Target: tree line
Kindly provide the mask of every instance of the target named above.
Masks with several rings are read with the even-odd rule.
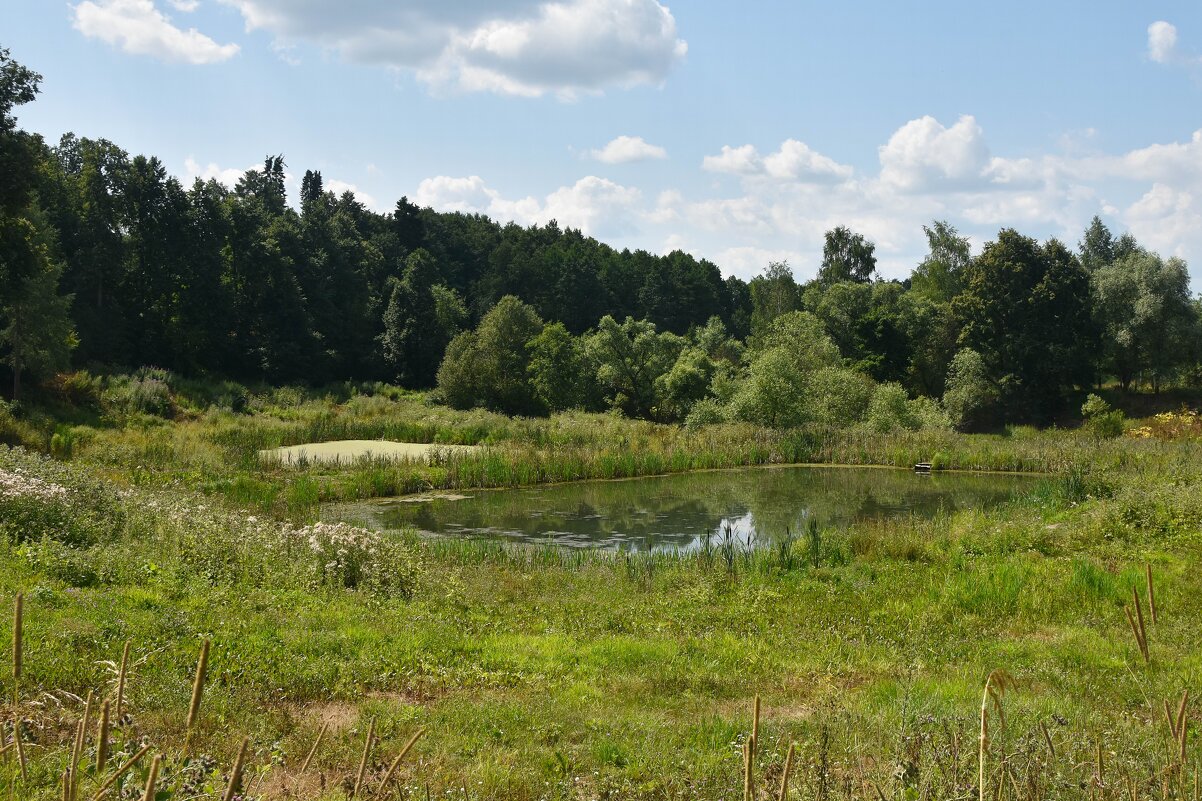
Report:
[[[800,285],[787,264],[773,264],[751,281],[723,277],[717,265],[679,251],[663,255],[612,248],[568,227],[501,225],[481,215],[436,212],[401,198],[389,214],[368,210],[350,193],[332,194],[317,171],[304,172],[298,208],[286,202],[284,157],[271,155],[230,189],[211,179],[184,186],[154,157],[132,156],[107,140],[64,135],[56,145],[17,128],[13,109],[36,98],[40,77],[0,51],[0,352],[14,397],[28,378],[39,380],[72,366],[110,372],[149,364],[182,373],[278,383],[381,379],[416,388],[435,387],[446,402],[532,415],[570,408],[617,408],[630,415],[666,421],[746,419],[770,425],[886,419],[917,426],[942,418],[964,427],[1052,419],[1077,391],[1112,379],[1124,387],[1193,381],[1198,372],[1199,314],[1182,260],[1160,258],[1126,235],[1116,237],[1096,217],[1075,250],[1055,240],[1041,243],[1006,228],[974,258],[964,237],[944,221],[926,228],[930,252],[905,281],[879,279],[873,243],[843,226],[828,232],[817,278]]]

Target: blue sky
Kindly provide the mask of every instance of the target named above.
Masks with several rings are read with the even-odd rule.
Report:
[[[662,252],[679,247],[717,262],[725,272],[751,277],[772,260],[787,259],[802,280],[816,272],[824,230],[843,223],[876,241],[883,275],[904,276],[925,253],[922,224],[946,218],[980,245],[1005,226],[1075,244],[1094,213],[1162,254],[1184,257],[1202,279],[1202,5],[1194,2],[919,3],[707,2],[667,5],[656,0],[395,0],[83,0],[77,3],[7,0],[0,45],[44,76],[43,94],[18,115],[23,126],[54,141],[65,131],[112,140],[132,153],[156,154],[180,179],[215,176],[228,182],[269,153],[283,153],[294,181],[306,169],[321,169],[328,186],[353,189],[364,203],[385,211],[402,195],[437,208],[477,211],[527,224],[554,218],[614,244]]]

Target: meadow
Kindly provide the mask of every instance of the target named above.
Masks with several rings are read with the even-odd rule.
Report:
[[[87,389],[67,387],[8,427],[21,446],[0,450],[0,592],[7,604],[21,595],[20,635],[5,621],[21,669],[3,668],[4,719],[0,775],[13,799],[92,798],[126,761],[139,756],[106,797],[203,798],[694,799],[1197,798],[1198,755],[1193,699],[1202,671],[1196,624],[1202,614],[1202,450],[1191,415],[1152,416],[1120,439],[1099,440],[1080,430],[1013,429],[994,435],[762,429],[730,424],[690,429],[574,412],[540,420],[449,410],[385,387],[248,392],[180,383],[156,403],[80,402]],[[318,519],[319,504],[425,490],[503,486],[784,462],[910,465],[920,460],[941,468],[1017,470],[1048,474],[1033,490],[996,509],[823,531],[788,548],[640,555],[384,536]],[[334,439],[379,439],[485,447],[406,461],[364,460],[353,465],[263,463],[259,450]],[[99,738],[102,701],[109,702],[108,737]]]

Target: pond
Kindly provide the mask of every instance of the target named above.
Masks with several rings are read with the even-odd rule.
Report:
[[[721,537],[726,529],[742,543],[768,544],[789,532],[800,537],[811,519],[824,528],[845,526],[855,522],[914,516],[929,518],[943,511],[994,506],[1034,487],[1034,477],[1021,475],[941,472],[921,476],[908,470],[809,466],[735,469],[611,481],[590,481],[526,488],[415,496],[327,507],[323,516],[386,531],[412,527],[430,536],[485,539],[575,547],[643,551],[698,549],[706,537]]]

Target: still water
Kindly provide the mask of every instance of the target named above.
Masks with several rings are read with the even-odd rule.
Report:
[[[767,544],[789,532],[800,536],[811,519],[826,527],[840,527],[854,522],[911,516],[930,517],[944,511],[993,506],[1034,487],[1033,477],[998,474],[946,473],[920,475],[904,470],[867,468],[782,467],[738,469],[613,481],[592,481],[520,489],[468,491],[460,495],[414,496],[326,508],[325,519],[343,520],[383,531],[412,527],[431,536],[503,540],[570,547],[633,550],[688,550],[698,548],[706,536],[721,537],[726,528],[743,543]]]

